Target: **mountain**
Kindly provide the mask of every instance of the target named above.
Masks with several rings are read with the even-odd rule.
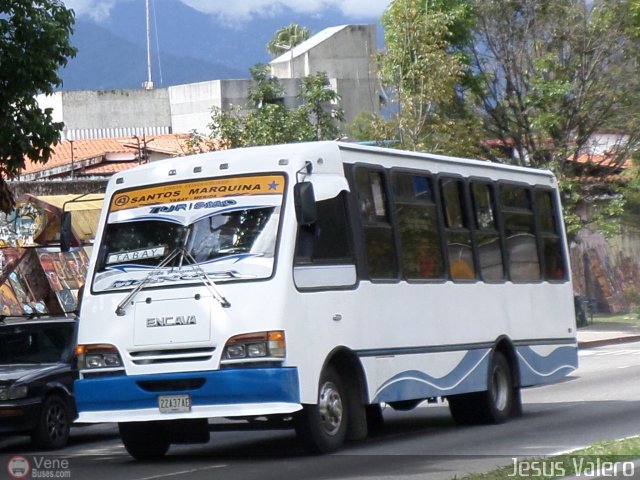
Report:
[[[63,83],[62,90],[101,90],[125,88],[138,88],[148,79],[146,46],[136,44],[115,35],[106,29],[90,22],[77,21],[72,43],[78,50],[77,54],[60,73]],[[152,66],[152,77],[156,86],[165,86],[209,80],[213,78],[242,78],[246,76],[241,70],[214,64],[199,59],[166,54],[162,59],[161,68],[156,60]],[[162,82],[158,79],[161,71]]]
[[[215,79],[249,78],[249,68],[257,63],[266,63],[271,59],[265,47],[278,29],[291,23],[297,23],[309,28],[316,33],[327,27],[352,23],[337,10],[331,10],[322,15],[300,15],[288,9],[278,16],[254,19],[248,22],[235,24],[223,23],[183,4],[178,0],[160,0],[152,3],[151,15],[152,79],[156,88]],[[109,17],[99,23],[86,17],[77,18],[71,42],[78,50],[77,56],[60,72],[63,83],[62,90],[95,90],[129,88],[139,88],[147,78],[147,58],[145,2],[141,0],[129,0],[115,4]]]

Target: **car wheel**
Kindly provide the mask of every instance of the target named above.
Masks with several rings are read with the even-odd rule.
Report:
[[[63,448],[67,444],[72,420],[69,407],[65,399],[55,393],[46,398],[42,406],[40,416],[37,427],[32,433],[32,443],[36,448],[44,450],[51,450]]]

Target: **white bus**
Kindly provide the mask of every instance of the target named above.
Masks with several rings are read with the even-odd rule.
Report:
[[[74,384],[80,422],[118,422],[123,443],[133,458],[162,457],[172,443],[208,442],[210,418],[269,420],[293,426],[308,452],[336,451],[346,439],[364,438],[372,424],[382,420],[381,405],[407,411],[425,400],[446,401],[458,423],[501,422],[521,412],[520,388],[556,381],[577,368],[577,348],[572,288],[556,178],[549,172],[478,161],[334,142],[317,142],[220,151],[150,163],[115,175],[109,183],[83,295],[77,353],[82,377]]]

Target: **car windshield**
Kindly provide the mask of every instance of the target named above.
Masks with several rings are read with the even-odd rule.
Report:
[[[70,323],[53,322],[48,324],[39,323],[35,324],[7,325],[0,326],[0,365],[26,364],[55,363],[63,361],[72,353],[74,341],[74,325]]]

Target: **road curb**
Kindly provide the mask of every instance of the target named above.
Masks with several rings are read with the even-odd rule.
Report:
[[[578,341],[578,349],[584,349],[593,348],[603,346],[620,344],[624,343],[628,343],[640,341],[640,335],[630,335],[622,337],[617,337],[605,339],[586,341]]]

